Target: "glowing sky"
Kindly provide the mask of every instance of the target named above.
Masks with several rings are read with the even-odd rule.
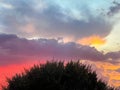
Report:
[[[45,62],[46,60],[50,60],[54,58],[56,60],[78,60],[78,59],[87,64],[92,64],[94,70],[98,73],[98,77],[106,81],[111,85],[116,86],[120,86],[120,35],[120,0],[98,0],[83,0],[0,0],[0,84],[5,83],[5,78],[8,73],[12,74],[7,76],[9,77],[22,70],[24,67],[28,68],[33,64],[37,62]]]

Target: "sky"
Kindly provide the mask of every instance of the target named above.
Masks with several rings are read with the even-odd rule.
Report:
[[[17,73],[24,71],[24,68],[30,68],[34,64],[40,63],[44,63],[48,60],[53,60],[59,61],[61,60],[66,62],[71,60],[75,61],[79,60],[83,63],[92,65],[92,69],[96,71],[98,75],[98,78],[102,79],[103,81],[108,82],[109,85],[117,87],[120,86],[120,41],[119,37],[120,33],[120,0],[98,0],[83,0],[0,0],[0,73],[0,86],[6,81],[5,77],[11,77]]]

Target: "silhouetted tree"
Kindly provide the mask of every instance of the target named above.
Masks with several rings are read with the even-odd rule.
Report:
[[[97,76],[95,72],[91,70],[91,67],[89,66],[84,65],[78,62],[70,62],[64,65],[64,63],[62,62],[48,62],[45,64],[39,65],[35,65],[29,70],[25,70],[25,72],[21,74],[16,74],[12,79],[8,79],[8,86],[2,90],[115,90],[112,88],[108,87],[106,83],[102,82],[102,81],[97,79]]]

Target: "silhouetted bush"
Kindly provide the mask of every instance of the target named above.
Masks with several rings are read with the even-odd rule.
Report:
[[[35,65],[29,70],[25,70],[25,72],[21,74],[16,74],[12,79],[8,79],[8,86],[2,90],[113,90],[113,88],[109,88],[106,83],[102,82],[102,81],[97,79],[97,76],[95,72],[91,70],[91,68],[90,66],[86,66],[78,62],[70,62],[64,65],[64,63],[62,62],[48,62],[45,64],[39,65]]]

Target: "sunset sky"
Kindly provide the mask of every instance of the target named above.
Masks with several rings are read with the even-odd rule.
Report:
[[[5,84],[5,77],[10,77],[25,70],[23,68],[30,68],[34,64],[40,63],[44,63],[48,60],[58,60],[67,61],[72,60],[76,61],[79,60],[83,63],[92,65],[92,69],[97,72],[99,78],[106,82],[110,85],[115,86],[120,86],[120,0],[0,0],[0,85]]]

